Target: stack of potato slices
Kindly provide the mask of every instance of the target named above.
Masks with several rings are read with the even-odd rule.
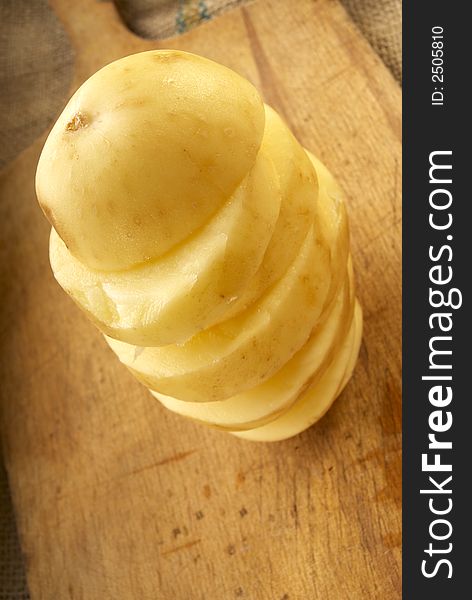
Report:
[[[51,223],[50,260],[56,280],[95,323],[116,355],[165,407],[177,413],[254,441],[275,441],[298,434],[322,416],[349,380],[357,358],[362,330],[362,314],[355,297],[347,219],[341,191],[326,167],[302,148],[275,111],[263,103],[254,86],[231,70],[201,57],[174,50],[158,50],[125,57],[101,69],[78,89],[60,116],[46,142],[38,166],[36,184],[39,203]]]

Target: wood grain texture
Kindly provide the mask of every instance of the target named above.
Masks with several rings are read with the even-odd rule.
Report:
[[[401,492],[400,409],[400,219],[400,89],[336,2],[326,0],[289,2],[257,0],[160,46],[190,50],[220,61],[250,79],[287,121],[302,143],[321,157],[347,191],[358,292],[365,313],[365,333],[360,359],[351,383],[329,413],[314,427],[291,441],[256,445],[198,425],[163,410],[117,361],[99,334],[53,281],[47,260],[48,226],[34,200],[34,172],[44,136],[17,159],[1,177],[1,217],[5,232],[1,243],[2,295],[1,434],[33,600],[223,599],[280,600],[400,599]],[[74,88],[96,69],[119,56],[159,45],[140,40],[125,30],[108,2],[53,0],[52,4],[75,48]]]

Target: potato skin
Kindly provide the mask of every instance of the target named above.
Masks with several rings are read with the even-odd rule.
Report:
[[[39,203],[51,223],[50,262],[57,281],[103,333],[108,344],[125,366],[170,410],[253,441],[277,441],[297,434],[322,416],[350,378],[357,357],[362,331],[362,315],[355,294],[349,247],[349,229],[342,191],[326,167],[299,144],[277,113],[263,102],[251,84],[225,67],[198,56],[175,50],[158,50],[125,57],[105,67],[86,81],[71,99],[47,139],[38,166],[36,185]]]
[[[108,65],[96,73],[81,86],[70,100],[48,137],[39,161],[36,178],[36,191],[42,209],[72,254],[90,268],[107,271],[124,270],[162,255],[205,223],[229,197],[253,165],[261,142],[264,128],[264,108],[259,94],[251,84],[228,68],[196,55],[174,50],[155,50],[126,57]]]
[[[139,346],[158,346],[183,342],[199,332],[239,314],[264,294],[266,290],[282,277],[296,257],[314,220],[319,184],[317,172],[309,157],[274,110],[265,104],[265,129],[259,152],[248,174],[230,198],[196,233],[163,256],[126,271],[108,272],[91,269],[75,258],[53,228],[50,246],[50,262],[57,281],[75,300],[103,333],[118,340]],[[322,179],[323,186],[329,180],[325,175]]]
[[[272,162],[262,148],[249,174],[231,197],[213,217],[191,237],[164,256],[131,269],[119,272],[107,272],[90,269],[70,253],[53,227],[50,239],[50,262],[56,280],[87,314],[102,332],[118,340],[140,346],[161,346],[185,341],[195,334],[223,318],[233,305],[235,300],[249,285],[264,258],[278,220],[281,199]]]
[[[353,310],[353,316],[349,326],[349,330],[345,336],[341,345],[322,377],[305,390],[288,410],[276,419],[265,425],[244,431],[231,431],[234,436],[253,441],[271,442],[280,441],[297,435],[315,423],[325,414],[344,388],[351,376],[358,357],[362,336],[363,323],[362,318],[362,310],[359,304],[355,299]]]
[[[141,349],[106,337],[109,346],[140,381],[152,390],[190,402],[209,402],[223,400],[263,382],[284,365],[306,342],[325,307],[331,285],[329,247],[321,238],[317,238],[311,227],[299,254],[285,276],[270,291],[241,314],[194,336],[184,344]]]
[[[166,408],[197,421],[211,425],[219,429],[230,431],[240,431],[252,429],[269,423],[288,410],[298,397],[310,386],[323,375],[332,358],[344,340],[353,311],[353,285],[351,268],[350,274],[335,300],[326,312],[326,318],[319,323],[303,347],[278,371],[271,377],[259,385],[223,401],[202,403],[196,402],[187,402],[155,392],[151,392]]]

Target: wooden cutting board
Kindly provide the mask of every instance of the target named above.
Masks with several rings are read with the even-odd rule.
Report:
[[[321,157],[348,192],[358,292],[365,313],[365,333],[360,359],[351,383],[320,423],[295,439],[275,444],[254,444],[195,424],[166,412],[120,365],[99,334],[54,282],[47,262],[48,226],[36,204],[33,184],[35,167],[45,136],[38,140],[1,175],[3,240],[2,255],[5,289],[2,308],[1,425],[4,453],[33,600],[204,600],[301,600],[388,599],[400,597],[401,492],[400,410],[400,216],[400,89],[337,2],[328,0],[290,2],[261,0],[232,11],[180,37],[161,43],[144,41],[127,32],[109,2],[53,0],[52,6],[70,37],[76,53],[73,89],[101,65],[128,53],[156,47],[178,48],[195,52],[224,63],[251,80],[269,103],[279,110],[302,143]]]

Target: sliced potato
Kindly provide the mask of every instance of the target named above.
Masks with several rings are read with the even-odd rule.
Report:
[[[177,50],[153,50],[123,58],[104,67],[87,80],[73,96],[54,126],[44,146],[37,169],[36,184],[37,195],[42,209],[72,254],[89,267],[101,270],[123,270],[161,256],[200,227],[225,203],[253,166],[263,136],[265,115],[262,101],[254,86],[228,68],[201,57]]]
[[[339,286],[345,271],[348,240],[344,212],[336,210],[343,204],[335,206],[336,198],[320,192],[317,204],[316,226],[319,236],[311,232],[306,239],[299,255],[284,277],[279,281],[260,299],[239,315],[200,333],[181,345],[171,345],[160,348],[148,348],[138,347],[107,338],[108,343],[124,364],[130,368],[137,378],[154,391],[186,401],[207,402],[223,400],[261,384],[275,373],[303,346],[324,310],[338,291],[332,283],[334,273]],[[337,250],[345,245],[345,251]]]
[[[112,337],[135,345],[154,346],[183,342],[216,321],[230,306],[232,301],[240,294],[259,268],[276,225],[280,207],[281,195],[272,161],[267,157],[269,153],[264,144],[249,175],[230,199],[205,226],[189,239],[158,259],[122,272],[97,271],[89,268],[71,254],[53,228],[50,243],[50,261],[55,278],[104,333]]]
[[[231,305],[228,312],[224,313],[220,320],[225,320],[241,312],[257,299],[286,272],[298,253],[309,229],[313,222],[318,192],[318,180],[315,168],[305,152],[278,115],[271,107],[265,105],[266,114],[264,135],[262,147],[266,149],[273,162],[282,197],[280,213],[273,235],[260,268],[244,290]]]
[[[245,431],[233,431],[233,435],[245,439],[255,441],[279,441],[294,436],[311,426],[325,414],[350,377],[358,355],[362,334],[362,312],[358,303],[356,302],[354,317],[348,334],[342,347],[320,380],[302,394],[292,407],[280,417],[261,427]]]
[[[123,363],[130,368],[137,378],[155,391],[187,401],[208,402],[222,400],[262,383],[278,370],[307,340],[324,307],[331,281],[329,248],[315,236],[311,228],[299,255],[285,276],[258,302],[236,317],[198,334],[182,345],[172,345],[159,348],[147,348],[137,347],[106,337],[107,341]]]
[[[321,376],[327,363],[331,362],[333,350],[337,349],[337,342],[344,339],[351,316],[353,301],[350,292],[350,282],[348,278],[345,284],[339,292],[326,320],[317,326],[305,345],[273,376],[259,386],[220,402],[186,402],[155,392],[151,392],[165,407],[181,415],[227,430],[243,430],[258,427],[274,419],[290,407],[303,390],[316,378]]]
[[[345,276],[345,267],[349,254],[349,227],[343,193],[339,185],[326,167],[311,153],[306,151],[316,171],[319,183],[319,226],[331,250],[332,264],[332,283],[328,301],[334,297]]]
[[[342,191],[324,165],[301,147],[277,114],[265,104],[251,84],[229,69],[201,57],[175,50],[156,50],[126,57],[101,69],[77,90],[53,128],[41,154],[36,179],[37,199],[51,223],[50,256],[55,278],[104,333],[108,344],[121,360],[169,409],[247,439],[270,441],[293,436],[317,420],[346,385],[358,355],[362,326],[361,311],[355,300],[349,252],[349,233]]]
[[[360,304],[356,301],[355,309],[357,312],[357,320],[355,338],[347,364],[344,373],[343,377],[336,391],[334,399],[335,399],[341,394],[348,383],[353,373],[358,357],[362,340],[363,322],[362,310]],[[328,406],[326,410],[330,407]]]

